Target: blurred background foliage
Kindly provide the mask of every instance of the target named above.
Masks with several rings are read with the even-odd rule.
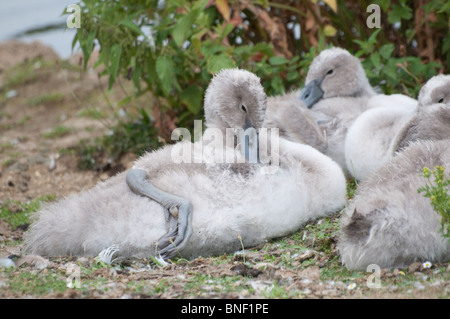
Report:
[[[85,0],[81,2],[81,23],[73,42],[74,46],[78,43],[83,50],[85,64],[94,50],[100,48],[99,58],[96,64],[109,79],[109,86],[122,79],[132,82],[135,92],[120,102],[118,108],[128,104],[136,95],[149,94],[148,103],[135,113],[131,132],[126,132],[128,124],[121,127],[128,139],[123,146],[141,155],[145,147],[141,138],[139,147],[133,144],[130,134],[154,135],[161,141],[170,142],[170,133],[176,127],[192,128],[194,119],[203,119],[202,101],[204,92],[213,74],[226,67],[238,67],[254,72],[260,77],[268,95],[277,95],[302,87],[310,62],[321,50],[330,46],[338,46],[344,48],[361,59],[371,84],[387,94],[401,93],[416,97],[423,83],[436,73],[448,73],[450,66],[450,2],[446,0],[381,0],[359,1],[329,0],[325,1],[309,0],[275,1],[261,0],[176,0],[172,1],[154,0],[135,1]],[[373,12],[367,9],[371,3],[380,7],[380,28],[369,28],[367,22]],[[142,123],[140,132],[136,123]],[[158,144],[148,142],[155,148]]]

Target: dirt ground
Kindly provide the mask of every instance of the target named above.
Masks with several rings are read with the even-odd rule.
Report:
[[[50,49],[36,42],[29,45],[13,42],[0,45],[0,84],[6,80],[6,70],[15,65],[38,58],[57,65],[49,70],[42,70],[41,62],[36,62],[33,72],[38,74],[37,78],[27,80],[11,89],[16,95],[10,98],[2,99],[0,122],[2,126],[0,142],[4,151],[1,154],[2,164],[0,178],[0,198],[22,201],[32,199],[43,194],[53,194],[59,198],[68,194],[91,187],[98,181],[99,177],[97,173],[92,171],[79,171],[73,154],[60,155],[59,150],[73,146],[82,138],[91,138],[105,133],[105,127],[98,121],[83,117],[76,116],[77,112],[90,105],[88,101],[100,89],[99,82],[95,73],[91,72],[83,73],[71,72],[65,68],[58,66],[59,60],[56,54]],[[38,97],[51,92],[56,92],[63,97],[55,102],[39,103],[29,105],[28,101],[34,97]],[[58,126],[70,127],[74,130],[58,139],[46,138],[45,134]],[[7,160],[9,165],[4,165]]]
[[[165,266],[149,266],[149,261],[129,261],[117,266],[101,266],[92,258],[60,257],[44,258],[21,256],[21,239],[25,228],[14,230],[4,221],[0,221],[0,258],[16,255],[16,268],[2,272],[0,267],[0,298],[368,298],[448,298],[450,291],[450,268],[448,263],[433,265],[429,270],[419,263],[402,270],[383,270],[379,273],[383,288],[371,288],[366,285],[372,273],[346,271],[341,266],[332,242],[330,251],[324,252],[315,244],[304,243],[308,250],[299,252],[296,240],[298,236],[268,243],[243,255],[196,259],[192,261],[180,260]],[[61,61],[52,50],[38,43],[28,44],[9,42],[0,44],[0,206],[9,204],[11,200],[23,203],[45,195],[51,195],[58,199],[75,192],[85,190],[114,174],[117,170],[98,171],[78,169],[76,154],[64,150],[76,146],[81,139],[92,139],[107,133],[115,118],[97,119],[81,115],[83,110],[95,109],[110,111],[104,97],[106,79],[99,80],[97,72],[90,68],[85,72],[80,71],[79,64],[81,57],[76,55],[68,62]],[[11,68],[27,61],[35,61],[31,71],[12,87],[8,81]],[[81,287],[71,289],[66,286],[70,265],[77,266]],[[129,154],[111,165],[124,169],[129,167],[136,156]],[[109,98],[114,102],[123,98],[119,88],[115,87]],[[56,136],[52,135],[58,127],[71,128]],[[52,97],[41,98],[53,92]]]

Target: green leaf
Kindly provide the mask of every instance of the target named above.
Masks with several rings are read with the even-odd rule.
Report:
[[[237,56],[241,56],[242,59],[245,59],[249,57],[253,54],[254,51],[253,46],[247,45],[240,45],[236,47],[233,52],[235,57]]]
[[[147,39],[147,37],[137,25],[130,20],[123,20],[118,24],[126,26],[127,28],[136,33],[145,36]]]
[[[393,4],[391,10],[388,14],[388,22],[392,24],[399,22],[402,20],[410,20],[413,16],[411,8],[405,5],[401,6],[396,4]]]
[[[132,80],[135,86],[138,90],[139,91],[141,90],[141,86],[140,82],[142,74],[142,68],[140,64],[138,64],[135,68],[133,72]]]
[[[223,52],[227,50],[227,47],[224,46],[219,44],[212,43],[205,41],[202,43],[201,50],[202,55],[207,56],[211,56],[219,52]]]
[[[202,90],[196,85],[191,85],[186,89],[181,92],[180,97],[181,101],[186,104],[187,107],[189,111],[193,114],[198,114],[200,111],[202,107]]]
[[[210,0],[200,0],[202,1],[198,1],[194,2],[193,7],[194,10],[203,10],[209,1]]]
[[[122,51],[122,47],[118,44],[114,44],[111,48],[110,54],[109,59],[110,57],[110,67],[109,76],[110,74],[109,83],[109,88],[111,88],[113,83],[114,83],[118,73],[120,65],[120,60]]]
[[[440,13],[445,13],[449,14],[450,12],[450,2],[445,3],[437,12]]]
[[[269,63],[274,66],[287,64],[289,61],[289,60],[283,57],[272,57],[269,59]]]
[[[161,83],[161,87],[166,94],[170,93],[171,89],[172,89],[172,85],[174,73],[174,64],[171,58],[167,56],[159,56],[156,60],[156,72],[159,79]]]
[[[295,71],[292,71],[287,73],[287,80],[290,81],[299,80],[300,76],[299,77],[299,72]]]
[[[372,33],[368,39],[368,42],[373,43],[377,42],[376,41],[376,39],[378,35],[381,31],[382,29],[380,28],[378,29]]]
[[[383,11],[386,12],[388,9],[390,5],[390,0],[379,0],[378,3]]]
[[[450,51],[450,33],[448,33],[445,38],[442,45],[442,52],[445,53]]]
[[[394,44],[384,44],[379,50],[380,55],[385,59],[389,59],[391,56],[395,48]]]
[[[187,14],[179,19],[175,25],[173,32],[173,38],[176,44],[179,46],[183,45],[183,44],[186,40],[192,31],[192,26],[198,14],[198,10],[192,10]]]
[[[285,90],[282,78],[278,76],[277,76],[273,78],[272,77],[271,84],[272,88],[276,91],[277,94],[281,95],[285,93]]]
[[[225,25],[221,27],[220,41],[223,41],[231,32],[234,28],[234,25],[230,23],[226,23]]]
[[[379,53],[373,53],[370,57],[371,62],[373,63],[374,67],[378,69],[379,68],[381,64],[381,60],[380,55]]]
[[[85,69],[89,59],[94,47],[94,40],[96,36],[96,31],[94,30],[90,32],[86,38],[79,42],[83,53],[84,67]]]
[[[128,96],[118,102],[116,107],[118,108],[122,107],[122,106],[127,104],[131,102],[132,98],[132,96]]]
[[[207,61],[207,69],[210,73],[214,74],[219,72],[223,69],[229,68],[233,68],[235,67],[235,63],[233,59],[228,55],[224,53],[220,53],[222,54],[211,56]]]

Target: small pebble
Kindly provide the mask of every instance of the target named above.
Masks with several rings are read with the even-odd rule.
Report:
[[[11,90],[6,93],[6,98],[12,98],[17,96],[17,91],[15,90]]]
[[[6,268],[10,268],[11,267],[15,268],[16,266],[13,260],[12,260],[8,258],[0,258],[0,267]]]

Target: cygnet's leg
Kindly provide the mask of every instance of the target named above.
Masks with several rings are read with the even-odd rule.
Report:
[[[127,184],[133,192],[139,195],[148,197],[153,200],[162,205],[164,209],[165,218],[168,225],[168,233],[158,240],[158,253],[165,258],[170,258],[176,255],[177,250],[183,248],[190,236],[192,232],[190,220],[192,215],[192,205],[189,200],[160,190],[148,181],[146,171],[139,169],[131,169],[126,178]]]

